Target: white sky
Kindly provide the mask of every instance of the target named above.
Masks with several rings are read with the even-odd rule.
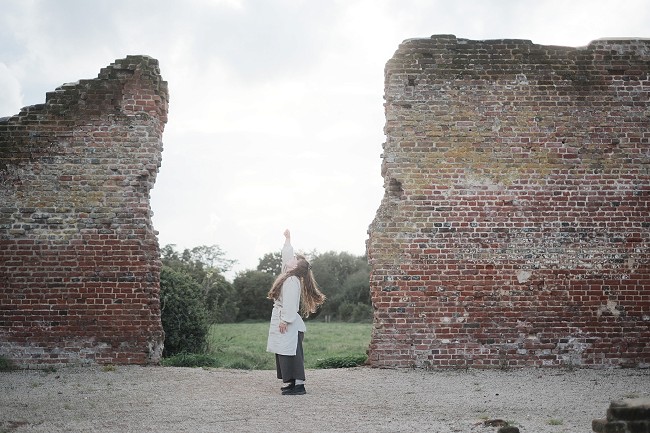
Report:
[[[232,272],[255,268],[260,257],[281,247],[283,229],[291,228],[295,247],[306,251],[364,253],[368,229],[384,193],[380,169],[383,135],[383,67],[404,39],[451,33],[463,39],[528,39],[543,45],[583,46],[602,37],[650,37],[650,1],[641,0],[391,0],[0,0],[0,117],[17,114],[21,107],[42,103],[46,93],[67,82],[96,77],[101,68],[129,54],[146,54],[159,60],[163,77],[170,85],[170,113],[164,136],[163,161],[152,196],[153,220],[161,245],[176,244],[179,249],[218,244],[229,258],[239,261]]]

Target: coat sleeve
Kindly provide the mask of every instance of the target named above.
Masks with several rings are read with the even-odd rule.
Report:
[[[282,292],[282,301],[281,320],[288,323],[293,323],[299,317],[298,315],[300,300],[300,283],[297,277],[294,276],[289,278],[283,283]]]
[[[284,272],[286,264],[290,260],[294,257],[294,250],[289,240],[287,239],[284,244],[281,252],[282,258],[282,271]]]

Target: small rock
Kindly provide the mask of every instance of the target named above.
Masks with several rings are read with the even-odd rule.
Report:
[[[508,425],[506,421],[502,419],[490,419],[492,420],[488,420],[484,421],[483,425],[487,427],[507,427]]]

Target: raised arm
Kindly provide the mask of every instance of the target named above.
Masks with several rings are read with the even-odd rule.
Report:
[[[291,244],[291,238],[289,229],[284,230],[285,242],[282,249],[282,266],[284,271],[288,261],[294,258],[294,250]]]

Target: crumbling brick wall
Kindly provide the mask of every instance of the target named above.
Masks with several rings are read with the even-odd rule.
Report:
[[[607,410],[606,418],[593,420],[592,425],[592,431],[599,433],[650,433],[650,398],[642,398],[629,398],[610,402],[610,406]]]
[[[371,266],[371,294],[375,311],[369,361],[374,366],[420,367],[593,366],[650,366],[650,170],[650,40],[598,40],[582,48],[542,46],[523,40],[472,41],[444,35],[404,41],[385,67],[385,135],[382,169],[386,193],[369,230],[368,253]]]
[[[167,119],[168,96],[167,83],[161,79],[157,60],[144,56],[129,56],[101,70],[97,78],[64,85],[46,95],[46,103],[25,108],[16,116],[0,119],[0,354],[21,365],[85,363],[145,364],[159,362],[164,338],[160,317],[159,292],[160,255],[155,231],[152,226],[149,197],[161,160],[163,130]]]

